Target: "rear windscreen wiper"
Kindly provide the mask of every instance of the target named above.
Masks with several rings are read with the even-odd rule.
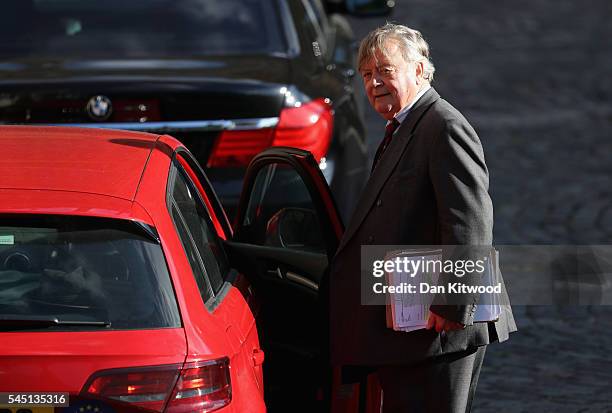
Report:
[[[46,327],[59,326],[74,326],[78,327],[82,326],[105,327],[110,327],[111,323],[110,321],[98,321],[76,320],[61,320],[57,317],[53,316],[33,316],[11,315],[0,315],[0,329],[22,329]]]

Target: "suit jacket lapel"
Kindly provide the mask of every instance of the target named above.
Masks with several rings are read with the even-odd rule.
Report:
[[[336,254],[340,252],[356,232],[372,207],[379,194],[398,162],[412,137],[414,129],[423,115],[432,104],[440,97],[432,87],[420,98],[410,110],[407,116],[399,127],[391,142],[383,154],[360,196],[357,207],[352,216],[338,248]]]

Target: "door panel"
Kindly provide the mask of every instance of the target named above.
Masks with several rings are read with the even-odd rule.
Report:
[[[326,352],[327,342],[326,290],[328,265],[337,247],[343,228],[331,194],[317,163],[309,152],[288,148],[270,148],[256,157],[247,171],[239,207],[234,240],[225,244],[231,263],[248,277],[257,295],[261,298],[261,310],[257,318],[258,328],[266,359],[264,366],[267,402],[271,411],[295,410],[297,404],[306,411],[320,409],[322,401],[316,401],[318,392],[326,385],[325,381],[328,376]]]
[[[260,246],[256,245],[232,242],[225,243],[231,261],[232,258],[247,271],[249,266],[240,260],[246,260],[255,257],[260,261],[267,261],[287,268],[307,279],[312,283],[318,286],[324,273],[328,265],[328,258],[326,254],[302,252],[303,251],[293,251],[277,247]],[[284,272],[278,275],[278,271],[272,271],[271,276],[275,278],[284,278],[286,274]]]

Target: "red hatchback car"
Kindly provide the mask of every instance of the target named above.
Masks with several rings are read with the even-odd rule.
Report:
[[[320,289],[343,228],[328,188],[314,158],[306,151],[272,147],[255,158],[247,171],[237,221],[232,229],[203,171],[181,142],[169,136],[110,130],[49,127],[2,126],[0,130],[0,392],[69,392],[70,405],[55,411],[255,412],[272,411],[315,411],[323,408],[329,371],[325,359],[327,329]],[[53,412],[53,407],[32,407],[33,412]],[[0,406],[3,412],[17,412],[15,408]]]

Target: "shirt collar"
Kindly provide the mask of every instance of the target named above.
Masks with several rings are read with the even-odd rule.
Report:
[[[394,116],[398,121],[401,124],[404,120],[408,114],[409,111],[414,105],[431,87],[431,85],[428,85],[422,89],[415,97],[411,103],[403,108]],[[389,122],[388,120],[387,125]]]

